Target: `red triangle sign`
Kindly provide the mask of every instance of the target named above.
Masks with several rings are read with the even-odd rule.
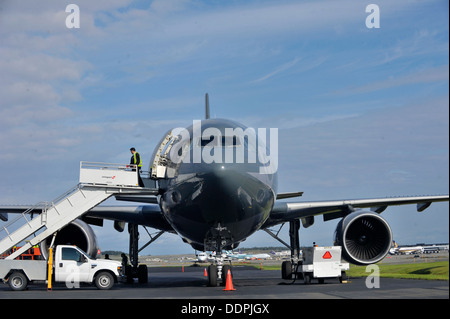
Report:
[[[332,257],[332,256],[329,251],[326,251],[326,252],[323,256],[322,258],[325,259],[331,259]]]

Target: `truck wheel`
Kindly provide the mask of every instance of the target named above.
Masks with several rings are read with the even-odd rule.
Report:
[[[114,284],[114,277],[108,272],[101,272],[95,277],[95,281],[94,282],[97,288],[103,290],[107,290],[111,288]]]
[[[16,271],[9,277],[8,282],[11,289],[15,291],[22,291],[26,289],[28,284],[28,280],[26,276],[21,272],[18,272]]]
[[[345,271],[342,271],[341,273],[341,277],[339,277],[339,281],[340,283],[347,282],[348,278]]]

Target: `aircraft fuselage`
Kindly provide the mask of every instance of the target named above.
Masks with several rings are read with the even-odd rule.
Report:
[[[266,148],[261,146],[260,140],[251,135],[255,133],[239,123],[227,120],[205,120],[200,123],[202,133],[195,132],[195,124],[186,129],[184,138],[180,138],[172,148],[178,157],[173,178],[161,179],[159,184],[162,191],[160,205],[164,215],[173,228],[182,238],[196,249],[203,250],[232,249],[260,228],[268,218],[276,197],[277,187],[277,172],[265,171],[261,163],[268,163]],[[236,134],[243,130],[245,134]],[[200,152],[202,159],[197,158]],[[233,158],[229,157],[233,150]],[[236,133],[234,137],[230,132]]]

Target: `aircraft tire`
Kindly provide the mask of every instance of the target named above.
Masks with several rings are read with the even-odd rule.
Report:
[[[212,287],[216,287],[217,285],[217,269],[216,265],[210,265],[208,268],[208,286]]]
[[[222,280],[221,285],[224,286],[225,286],[227,278],[228,270],[230,270],[232,278],[233,276],[232,271],[232,267],[229,265],[224,265],[222,269]]]
[[[147,265],[139,265],[138,268],[138,281],[140,284],[144,284],[148,283],[148,272]]]
[[[282,264],[282,279],[292,279],[292,262],[290,261],[284,261]]]
[[[126,265],[125,270],[126,282],[130,284],[133,283],[133,274],[131,265]]]

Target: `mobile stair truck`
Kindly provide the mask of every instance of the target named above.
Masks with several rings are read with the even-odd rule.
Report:
[[[65,245],[58,245],[55,250],[54,257],[49,254],[49,263],[45,260],[0,260],[0,278],[5,282],[7,282],[12,290],[19,291],[26,289],[29,283],[48,283],[48,287],[51,287],[51,281],[65,283],[67,288],[78,288],[80,283],[94,283],[97,288],[103,290],[110,289],[120,278],[122,274],[121,267],[121,263],[117,261],[101,259],[90,259],[82,250],[75,246]]]
[[[74,187],[50,203],[39,203],[20,214],[16,218],[0,229],[0,255],[8,256],[0,261],[0,278],[9,283],[12,289],[18,290],[26,289],[28,282],[43,281],[47,278],[50,285],[53,270],[55,281],[76,284],[80,282],[95,283],[99,289],[109,289],[119,276],[119,269],[120,263],[107,260],[97,260],[89,259],[84,252],[74,246],[57,246],[55,253],[55,262],[52,264],[53,252],[48,252],[49,260],[19,260],[15,259],[32,247],[39,244],[48,237],[55,236],[59,230],[85,214],[91,209],[112,196],[136,194],[141,195],[155,195],[159,191],[154,188],[144,188],[139,186],[137,171],[132,169],[129,165],[85,162],[80,162],[80,182]]]

